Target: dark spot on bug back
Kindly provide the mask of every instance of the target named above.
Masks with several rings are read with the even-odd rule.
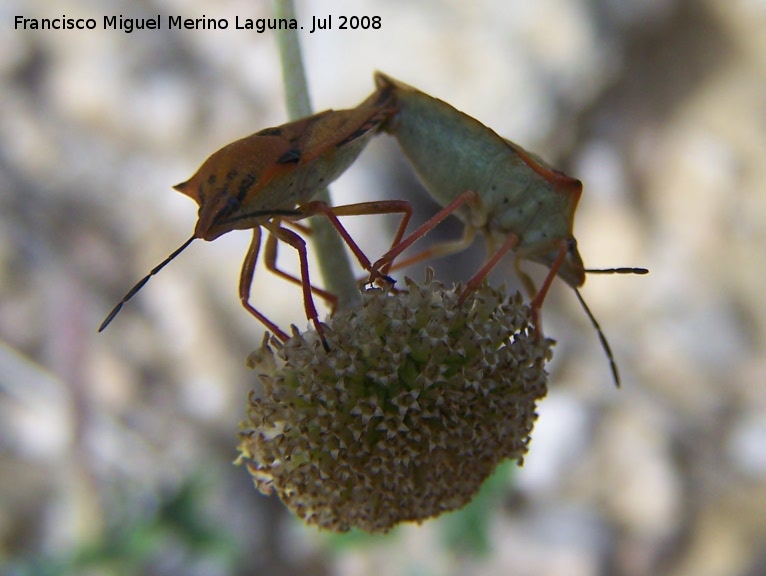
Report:
[[[296,163],[300,162],[301,157],[301,153],[299,149],[291,149],[286,152],[277,160],[276,164],[285,164]]]
[[[360,128],[341,141],[336,145],[339,148],[351,142],[364,135],[369,130]]]
[[[238,193],[236,197],[239,203],[243,202],[250,189],[256,181],[256,177],[253,173],[249,173],[244,176],[240,182]]]
[[[276,126],[272,128],[266,128],[254,134],[257,136],[282,136],[282,130]]]
[[[351,142],[364,135],[379,124],[380,124],[381,120],[376,118],[372,118],[366,122],[359,128],[341,141],[335,146],[339,148]]]
[[[217,178],[217,177],[215,173],[211,173],[207,180],[207,183],[212,186],[215,182]]]
[[[233,169],[228,172],[226,177],[227,181],[231,182],[233,180],[238,176],[238,171],[235,169]]]
[[[215,194],[215,202],[217,203],[224,199],[226,199],[222,207],[217,212],[212,222],[213,225],[218,225],[228,220],[231,214],[240,208],[241,204],[240,198],[231,194],[228,186],[226,186]]]

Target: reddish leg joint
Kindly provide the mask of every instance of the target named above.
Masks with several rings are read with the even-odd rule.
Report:
[[[370,273],[369,283],[373,283],[379,279],[387,279],[386,273],[391,267],[395,259],[403,252],[435,227],[461,206],[466,203],[476,203],[481,201],[477,193],[473,191],[467,191],[461,194],[427,221],[418,228],[409,236],[391,248],[391,249],[372,265]]]
[[[532,320],[535,327],[535,335],[539,340],[542,336],[542,322],[540,314],[541,307],[553,281],[557,274],[564,260],[569,249],[569,241],[563,240],[560,245],[557,256],[550,268],[548,274],[540,288],[531,302],[530,306],[532,313]]]

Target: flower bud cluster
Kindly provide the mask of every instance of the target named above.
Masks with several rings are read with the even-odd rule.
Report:
[[[306,522],[339,532],[355,527],[371,532],[385,532],[401,521],[419,521],[466,505],[500,461],[511,458],[521,462],[528,447],[537,402],[547,393],[545,364],[551,357],[551,340],[535,339],[529,311],[518,294],[508,299],[502,291],[485,285],[458,305],[459,288],[447,290],[428,273],[424,285],[406,279],[408,292],[389,292],[376,288],[365,291],[360,308],[338,312],[328,320],[325,331],[328,353],[315,332],[297,333],[287,343],[266,340],[250,359],[263,387],[262,395],[250,394],[248,416],[240,436],[240,462],[245,462],[258,488],[265,493],[276,491],[285,504]]]

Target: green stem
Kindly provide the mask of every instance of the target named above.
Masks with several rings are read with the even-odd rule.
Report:
[[[341,309],[362,301],[342,239],[325,217],[310,219],[313,243],[315,247],[322,277],[326,288],[338,297],[338,308]],[[295,120],[311,114],[311,106],[297,29],[277,32],[278,43],[289,118]],[[293,0],[273,0],[273,8],[277,18],[295,19],[295,9]],[[324,189],[314,198],[330,204],[329,190]]]

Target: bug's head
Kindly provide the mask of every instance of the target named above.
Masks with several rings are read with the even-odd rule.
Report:
[[[585,283],[585,271],[583,261],[578,249],[576,240],[572,237],[569,241],[567,252],[558,273],[568,284],[574,287],[581,286]]]
[[[195,236],[211,242],[223,234],[236,228],[236,220],[241,204],[241,200],[238,191],[246,182],[234,166],[225,147],[210,156],[190,179],[174,186],[174,189],[193,199],[199,206],[198,219],[195,229]]]
[[[557,271],[557,275],[572,287],[579,287],[583,285],[585,281],[585,270],[582,258],[577,247],[577,243],[574,237],[570,237],[567,241],[567,250],[563,259]],[[532,260],[548,267],[552,267],[559,256],[560,251],[559,248],[555,248],[550,251],[533,257]]]
[[[237,229],[251,229],[264,223],[270,218],[285,211],[269,210],[270,206],[258,198],[259,186],[267,175],[262,164],[270,159],[267,147],[271,138],[254,136],[233,142],[212,154],[189,180],[174,186],[174,189],[192,198],[199,205],[198,220],[195,230],[195,237],[211,241],[228,232]]]

